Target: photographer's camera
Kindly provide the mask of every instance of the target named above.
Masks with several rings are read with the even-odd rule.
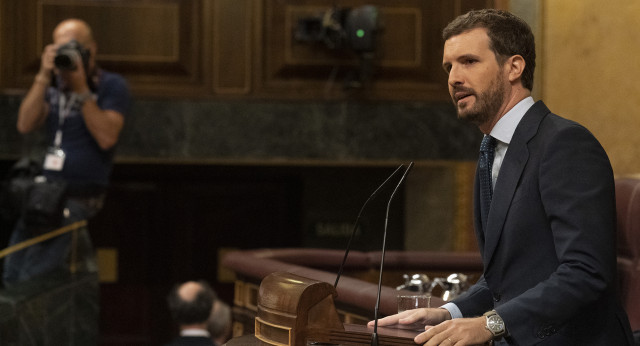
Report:
[[[63,70],[68,70],[72,71],[77,69],[79,63],[82,63],[86,72],[90,54],[89,50],[85,48],[79,43],[75,40],[72,40],[67,43],[63,45],[58,48],[57,53],[54,59],[54,64],[58,69]]]

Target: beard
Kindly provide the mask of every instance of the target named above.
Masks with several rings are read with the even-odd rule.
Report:
[[[457,112],[458,118],[479,125],[483,124],[492,119],[496,116],[503,104],[505,87],[500,78],[502,72],[498,72],[487,89],[479,94],[471,88],[461,87],[454,87],[451,93],[453,95],[457,92],[462,92],[475,96],[475,102],[471,105],[464,103],[461,106],[452,95],[452,98]]]

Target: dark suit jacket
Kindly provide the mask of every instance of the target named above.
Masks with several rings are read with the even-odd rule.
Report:
[[[198,336],[180,336],[176,338],[170,343],[164,346],[216,346],[210,338]]]
[[[615,194],[613,173],[606,153],[590,132],[580,125],[551,113],[540,100],[525,115],[517,127],[504,159],[496,182],[486,230],[482,229],[479,212],[480,208],[478,178],[477,174],[474,195],[474,219],[476,234],[484,265],[484,275],[468,292],[454,301],[465,317],[473,317],[495,308],[504,321],[510,336],[505,341],[517,345],[631,345],[631,334],[628,319],[618,300],[616,292],[616,251]]]

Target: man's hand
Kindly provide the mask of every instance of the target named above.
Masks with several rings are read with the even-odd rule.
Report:
[[[41,56],[41,64],[39,73],[45,74],[48,76],[53,71],[55,66],[54,61],[57,52],[58,46],[54,44],[50,44],[45,47]]]
[[[405,329],[422,330],[427,325],[435,325],[451,318],[450,314],[446,309],[438,308],[419,308],[415,309],[409,310],[393,315],[378,320],[378,326],[386,326],[384,327],[392,326],[398,328]],[[370,327],[374,326],[375,321],[371,321],[366,324]]]
[[[34,82],[20,105],[16,127],[19,132],[23,134],[29,133],[38,128],[44,123],[48,113],[48,104],[45,103],[44,98],[47,89],[51,84],[52,73],[55,67],[54,62],[58,46],[54,44],[49,44],[44,49],[41,55],[41,64],[40,69],[34,79]]]
[[[432,327],[429,326],[425,327],[425,332],[418,335],[413,340],[418,344],[423,344],[427,346],[433,346],[440,345],[447,346],[486,345],[492,339],[493,335],[486,327],[486,316],[472,318],[462,318],[446,321]]]

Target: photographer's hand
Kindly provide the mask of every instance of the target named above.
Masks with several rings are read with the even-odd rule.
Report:
[[[48,112],[48,105],[44,102],[44,97],[47,87],[51,84],[52,72],[54,69],[54,59],[56,55],[57,45],[53,44],[49,44],[44,49],[41,56],[41,64],[39,72],[35,77],[32,85],[20,106],[16,127],[20,133],[28,133],[39,127],[43,124]]]
[[[58,46],[54,44],[50,44],[45,47],[41,56],[41,64],[38,76],[42,75],[50,80],[51,74],[54,69],[54,61],[56,54]]]

